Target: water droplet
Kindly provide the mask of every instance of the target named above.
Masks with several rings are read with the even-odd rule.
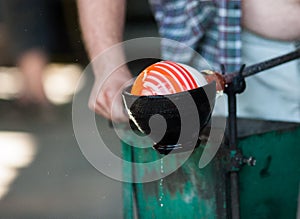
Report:
[[[164,173],[164,163],[162,158],[160,161],[160,172],[163,173]]]
[[[159,184],[159,203],[160,207],[163,207],[164,206],[163,201],[164,203],[164,195],[165,197],[163,183],[163,178],[161,178]],[[164,171],[164,166],[163,159],[161,159],[160,162],[160,171],[163,175]]]

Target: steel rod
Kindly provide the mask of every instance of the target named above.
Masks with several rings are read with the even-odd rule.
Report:
[[[245,68],[242,74],[244,77],[248,77],[263,71],[277,66],[288,62],[300,58],[300,49],[298,49],[294,51],[284,55],[277,57],[249,66]],[[237,76],[240,73],[238,72],[235,72],[231,73],[224,75],[225,83],[228,84],[232,82],[233,78]]]
[[[237,144],[237,125],[236,104],[236,94],[233,92],[229,92],[228,95],[228,107],[229,113],[228,117],[229,123],[229,149],[235,151],[238,149]],[[240,217],[239,193],[238,180],[238,173],[236,172],[231,172],[229,173],[230,181],[230,193],[231,201],[230,205],[231,209],[231,218],[234,219],[239,219]]]

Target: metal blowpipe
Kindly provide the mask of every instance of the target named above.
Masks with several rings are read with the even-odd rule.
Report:
[[[296,59],[300,58],[300,49],[298,49],[294,51],[278,57],[273,58],[269,60],[258,63],[247,67],[243,70],[242,75],[244,77],[248,77],[263,71],[269,69]],[[240,73],[238,72],[232,72],[234,73],[230,73],[223,76],[226,84],[230,84],[232,82],[233,78],[237,76]]]

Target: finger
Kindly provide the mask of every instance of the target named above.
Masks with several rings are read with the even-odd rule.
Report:
[[[108,92],[107,95],[108,101],[109,101],[110,117],[114,122],[123,122],[127,120],[127,118],[125,114],[124,115],[124,111],[123,102],[122,101],[120,92],[118,92],[114,95],[113,96],[113,92]]]
[[[108,119],[111,119],[110,112],[110,106],[107,104],[109,104],[106,98],[98,98],[96,102],[97,102],[96,104],[96,108],[97,112],[100,112],[98,113]]]
[[[94,111],[96,114],[101,115],[106,118],[109,119],[110,119],[109,111],[107,109],[103,103],[104,98],[101,98],[99,95],[98,97],[92,96],[89,101],[88,107],[89,105],[90,110]]]
[[[96,114],[100,115],[107,119],[110,119],[110,115],[109,114],[105,108],[103,106],[97,105],[94,111],[96,112]]]
[[[119,100],[113,102],[113,105],[111,109],[111,117],[113,121],[118,122],[124,122],[128,120],[128,119],[125,113],[124,112],[123,104],[122,103],[121,99],[117,99]]]

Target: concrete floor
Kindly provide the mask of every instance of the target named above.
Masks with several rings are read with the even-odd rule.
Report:
[[[18,169],[18,175],[14,181],[10,184],[9,192],[0,200],[0,218],[122,218],[122,210],[121,183],[111,179],[105,176],[92,167],[80,151],[73,133],[71,115],[71,103],[64,106],[57,107],[50,112],[41,114],[41,115],[27,111],[23,111],[21,108],[17,109],[9,102],[0,101],[1,114],[0,119],[0,133],[4,131],[20,132],[25,132],[31,134],[37,141],[37,152],[31,164],[25,168]],[[98,119],[99,123],[107,124],[104,119]],[[115,150],[119,150],[117,143]]]

